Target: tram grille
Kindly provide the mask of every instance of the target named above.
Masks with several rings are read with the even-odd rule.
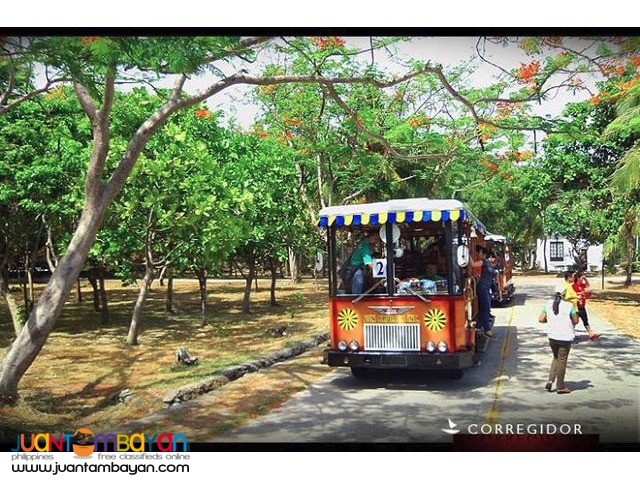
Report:
[[[364,324],[364,350],[406,351],[420,351],[420,324]]]

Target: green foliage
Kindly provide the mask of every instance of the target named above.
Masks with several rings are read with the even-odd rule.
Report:
[[[45,226],[51,228],[53,238],[59,249],[64,249],[70,229],[78,216],[81,206],[84,165],[83,159],[87,154],[91,138],[86,129],[86,122],[68,89],[59,89],[37,102],[26,102],[0,117],[0,170],[0,250],[9,253],[9,258],[19,255],[25,248],[38,250],[46,240]]]
[[[559,71],[570,76],[593,66],[585,56],[565,48],[560,36],[486,40],[505,45],[515,41],[533,61],[507,71],[483,86],[470,86],[467,78],[480,65],[476,60],[441,67],[448,85],[445,89],[439,75],[431,72],[386,89],[362,83],[336,84],[333,88],[349,110],[344,110],[328,87],[316,84],[261,85],[255,89],[255,100],[265,107],[263,115],[250,133],[221,128],[217,114],[197,105],[177,113],[151,137],[119,200],[112,206],[92,252],[93,259],[110,263],[124,278],[135,278],[149,227],[156,257],[173,263],[181,273],[197,269],[215,270],[232,255],[253,256],[265,266],[274,259],[282,261],[291,246],[313,251],[322,242],[309,220],[322,205],[379,200],[408,196],[453,197],[465,200],[492,231],[513,237],[523,249],[538,232],[583,236],[593,243],[616,231],[620,216],[609,178],[631,180],[625,188],[637,188],[637,149],[632,148],[640,133],[638,87],[633,85],[637,39],[596,41],[604,67],[624,66],[619,77],[600,84],[601,102],[569,104],[561,118],[535,117],[527,104],[555,91],[547,84]],[[36,102],[28,102],[0,119],[0,210],[12,223],[3,222],[5,238],[15,238],[15,245],[38,230],[41,217],[53,226],[59,248],[67,242],[82,203],[83,168],[91,147],[91,126],[69,87],[54,90]],[[213,81],[224,77],[219,64],[241,59],[252,61],[256,54],[240,45],[240,37],[40,37],[24,39],[12,56],[0,56],[0,81],[16,72],[17,82],[11,100],[33,88],[35,65],[41,63],[85,85],[98,105],[104,97],[104,76],[115,73],[119,82],[154,81],[169,73],[208,74]],[[264,75],[317,75],[380,79],[395,76],[377,60],[405,39],[387,37],[370,39],[373,50],[361,58],[359,49],[339,37],[292,37],[275,42]],[[153,94],[139,84],[128,92],[117,91],[110,123],[111,135],[104,181],[112,174],[136,130],[167,98],[170,92],[160,89]],[[555,130],[535,156],[524,128]],[[414,68],[436,67],[432,61],[390,57]],[[450,93],[451,88],[466,98],[467,105]]]

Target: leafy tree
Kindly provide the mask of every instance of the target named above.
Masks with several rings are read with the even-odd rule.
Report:
[[[25,320],[24,313],[28,314],[33,304],[32,276],[37,260],[44,256],[44,248],[51,268],[55,270],[55,241],[64,242],[64,232],[72,226],[79,212],[78,204],[79,186],[83,172],[82,157],[91,139],[79,131],[83,120],[77,104],[69,100],[69,91],[59,88],[35,102],[26,102],[17,105],[0,117],[0,148],[3,152],[0,163],[0,248],[3,253],[0,260],[1,282],[0,289],[11,308],[10,312],[17,335],[20,331]],[[19,309],[9,290],[7,273],[9,268],[23,273],[25,308]]]
[[[608,250],[612,252],[621,253],[626,261],[626,273],[625,286],[630,286],[632,282],[633,263],[637,255],[635,239],[640,235],[640,93],[637,70],[640,65],[638,56],[624,67],[624,73],[621,79],[617,79],[609,89],[604,92],[614,97],[616,118],[604,129],[603,136],[604,140],[618,140],[629,147],[621,157],[616,170],[612,176],[612,187],[620,194],[624,212],[621,224],[617,232],[609,237]]]
[[[284,260],[290,247],[301,247],[300,243],[305,237],[303,232],[308,232],[312,228],[307,221],[297,186],[297,174],[291,149],[273,140],[262,140],[252,135],[237,134],[233,141],[234,149],[223,166],[223,174],[227,181],[229,189],[243,192],[246,200],[239,216],[242,227],[242,233],[235,251],[236,258],[246,267],[246,274],[243,270],[246,283],[243,304],[243,312],[249,313],[251,287],[259,266],[271,271],[272,279],[275,277],[278,264]],[[272,280],[272,303],[275,303],[274,285]]]

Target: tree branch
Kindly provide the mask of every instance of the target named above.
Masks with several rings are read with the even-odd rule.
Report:
[[[366,187],[363,188],[351,194],[346,197],[344,197],[341,203],[343,204],[346,203],[352,199],[363,193],[365,191]]]
[[[177,101],[180,97],[183,90],[184,85],[188,77],[186,74],[182,74],[176,81],[172,90],[170,97],[173,100]]]
[[[101,121],[108,120],[113,105],[115,90],[115,69],[111,69],[107,74],[105,80],[105,89],[103,103],[102,107],[98,113],[98,117]]]
[[[39,95],[46,92],[51,89],[54,84],[69,81],[65,78],[60,78],[51,80],[43,87],[34,90],[28,93],[23,95],[19,98],[10,103],[3,105],[0,101],[0,115],[4,114],[15,108],[24,102],[30,100]],[[8,100],[8,94],[5,100]],[[3,97],[4,96],[7,92],[3,93]]]
[[[355,112],[340,98],[335,89],[330,83],[324,86],[328,92],[330,97],[354,120],[357,129],[365,134],[381,143],[388,154],[395,158],[402,160],[436,159],[448,158],[446,154],[441,154],[406,155],[399,152],[393,147],[389,143],[384,137],[373,132],[364,127],[361,120]]]
[[[85,113],[89,118],[94,126],[99,123],[98,118],[98,109],[93,100],[87,88],[79,82],[75,81],[74,86],[77,98]]]

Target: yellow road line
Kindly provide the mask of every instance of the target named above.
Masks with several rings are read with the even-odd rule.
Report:
[[[497,405],[503,376],[505,368],[505,363],[509,346],[510,333],[515,311],[515,306],[512,306],[511,308],[507,331],[504,338],[502,346],[500,366],[494,391],[492,405],[486,416],[485,423],[489,424],[493,424],[497,423],[499,416]]]

